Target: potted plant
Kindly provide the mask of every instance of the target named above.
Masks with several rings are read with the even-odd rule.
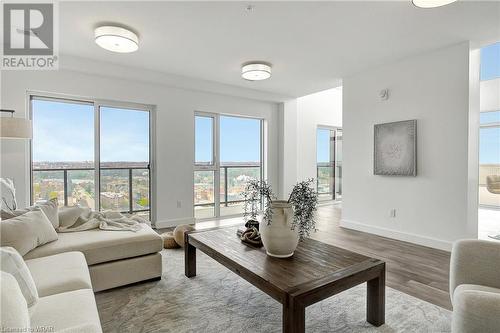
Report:
[[[316,191],[311,187],[314,183],[314,179],[309,179],[296,184],[287,200],[277,200],[270,186],[267,182],[253,179],[248,182],[243,193],[244,203],[244,217],[246,222],[256,221],[262,203],[263,207],[263,218],[260,224],[260,230],[262,241],[268,255],[275,257],[285,258],[292,256],[297,246],[299,241],[309,236],[310,232],[315,230],[315,215],[318,200]]]

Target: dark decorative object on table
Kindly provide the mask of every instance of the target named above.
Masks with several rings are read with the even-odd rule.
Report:
[[[259,222],[256,220],[252,219],[247,221],[246,220],[245,227],[248,228],[255,227],[258,231],[259,229]]]
[[[258,229],[254,227],[249,227],[241,234],[240,238],[242,242],[255,247],[262,247],[263,245],[260,234]]]

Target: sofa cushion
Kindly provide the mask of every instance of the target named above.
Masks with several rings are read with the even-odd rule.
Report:
[[[33,277],[39,296],[42,297],[60,293],[82,289],[92,289],[89,271],[87,265],[84,255],[80,252],[68,252],[29,260],[25,261]]]
[[[0,246],[10,246],[16,249],[23,256],[30,251],[41,245],[57,240],[58,236],[50,222],[43,211],[39,208],[35,208],[35,209],[24,214],[1,222],[0,225]]]
[[[85,210],[84,208],[77,206],[64,206],[59,209],[59,214],[58,212],[59,220],[59,228],[64,228],[72,226],[75,223]]]
[[[452,303],[455,304],[455,298],[461,293],[468,291],[472,291],[487,292],[496,293],[500,295],[500,289],[492,287],[485,286],[472,284],[460,284],[455,290],[452,297]]]
[[[37,207],[41,209],[45,214],[55,229],[59,227],[58,205],[58,201],[57,197],[52,199],[48,200],[37,203],[33,206],[28,207],[24,209],[21,209],[12,211],[8,211],[2,210],[1,213],[1,219],[8,219],[16,217],[24,214],[37,208]]]
[[[162,257],[160,252],[155,252],[157,253],[127,259],[114,261],[93,265],[89,267],[93,290],[96,292],[146,280],[161,278],[162,272]]]
[[[37,248],[31,251],[24,256],[25,259],[31,259],[71,251],[79,251],[84,253],[88,265],[144,255],[158,252],[162,250],[163,246],[161,237],[150,227],[141,223],[141,228],[138,232],[128,231],[110,231],[95,229],[77,232],[65,233],[60,233],[57,241],[45,245]]]
[[[93,291],[89,289],[83,289],[52,295],[40,298],[37,306],[31,317],[31,327],[51,327],[56,332],[84,325],[91,325],[98,328],[101,333],[101,327]]]
[[[2,310],[0,318],[0,327],[2,331],[23,332],[29,332],[30,326],[30,318],[26,301],[15,278],[11,274],[1,271],[0,274],[0,307]]]
[[[35,306],[39,296],[34,280],[25,262],[19,253],[13,247],[0,247],[0,267],[1,271],[11,274],[15,278],[26,301],[28,308]]]
[[[477,285],[471,285],[463,284],[456,287],[453,297],[452,332],[498,332],[500,325],[500,289],[496,288]]]

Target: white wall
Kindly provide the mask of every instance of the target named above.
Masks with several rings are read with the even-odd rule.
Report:
[[[344,165],[342,226],[443,249],[450,249],[451,242],[460,238],[477,238],[477,181],[475,188],[476,198],[469,185],[471,173],[477,174],[477,136],[468,139],[469,127],[469,95],[472,89],[478,89],[478,84],[469,85],[470,48],[468,43],[463,43],[344,78],[343,83],[343,133]],[[373,176],[373,124],[409,119],[418,119],[417,177]],[[378,92],[385,88],[390,89],[390,98],[386,101],[379,101]],[[396,218],[390,218],[390,209],[396,209]],[[476,61],[472,72],[480,71]],[[476,213],[471,211],[475,205]]]
[[[68,70],[57,71],[2,71],[0,107],[17,110],[16,116],[27,117],[27,90],[31,90],[121,101],[156,105],[156,157],[157,191],[156,196],[157,220],[163,226],[191,222],[193,216],[194,110],[260,117],[266,120],[268,129],[267,174],[272,185],[278,186],[278,103],[260,101],[242,98],[175,88],[156,83],[152,84],[128,79],[120,79]],[[19,205],[27,205],[29,198],[29,156],[27,143],[19,140],[1,140],[1,176],[14,178],[18,192]],[[176,203],[179,199],[183,205],[178,209]]]
[[[329,126],[342,127],[342,87],[338,87],[302,97],[297,99],[298,115],[297,146],[298,151],[297,172],[297,177],[299,181],[309,178],[316,178],[317,149],[316,144],[317,130],[318,126]]]
[[[293,99],[280,104],[279,109],[279,188],[276,194],[282,199],[285,199],[288,193],[290,192],[297,180],[297,134],[298,126],[297,122],[298,116],[297,99]]]
[[[279,171],[280,182],[279,193],[279,197],[283,198],[287,198],[293,187],[297,182],[310,178],[316,178],[316,131],[319,125],[340,127],[342,124],[342,88],[338,87],[288,101],[280,105],[279,130],[280,164]]]

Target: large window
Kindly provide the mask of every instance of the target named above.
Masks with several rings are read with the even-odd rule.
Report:
[[[262,165],[262,119],[256,119],[212,114],[199,113],[195,114],[195,159],[194,190],[195,218],[206,218],[242,214],[242,199],[241,194],[248,179],[253,178],[261,179],[263,170]]]
[[[498,42],[481,48],[480,80],[480,117],[479,140],[479,188],[478,235],[479,239],[493,240],[489,237],[498,237],[500,233],[500,195],[498,185],[500,178],[500,101],[499,96],[500,76],[500,42]]]
[[[500,111],[490,111],[486,112],[481,112],[480,116],[479,159],[479,205],[495,208],[500,208],[500,196],[493,189],[488,187],[487,176],[500,177]]]
[[[500,83],[500,42],[498,42],[481,48],[481,81],[480,85],[481,91],[481,101],[479,139],[479,204],[484,207],[500,209],[500,195],[495,191],[493,184],[496,178],[500,177],[500,106],[498,96],[498,87]],[[498,228],[497,223],[494,228]]]
[[[34,97],[30,99],[33,124],[32,157],[32,202],[57,197],[61,205],[81,205],[97,210],[112,210],[149,216],[150,206],[150,115],[148,107],[114,107],[106,104]]]
[[[93,172],[95,165],[94,107],[92,103],[72,102],[37,98],[31,100],[33,127],[32,154],[32,201],[36,202],[43,199],[58,198],[60,205],[81,205],[95,209],[96,205],[95,190],[95,173]]]
[[[319,200],[340,200],[342,193],[342,130],[339,128],[327,128],[319,127],[317,131],[316,149],[317,153],[317,188]]]

